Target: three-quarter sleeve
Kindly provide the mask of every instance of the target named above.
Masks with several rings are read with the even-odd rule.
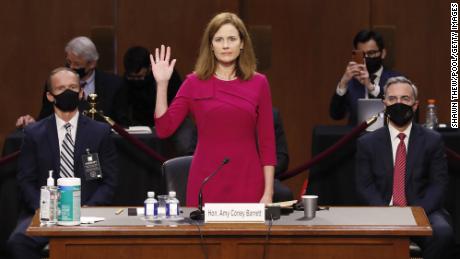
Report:
[[[182,85],[179,90],[176,96],[173,100],[171,104],[163,115],[159,117],[154,116],[155,124],[155,129],[156,133],[159,138],[166,138],[172,135],[177,129],[188,114],[190,110],[190,83],[188,78]]]
[[[258,103],[257,129],[257,133],[259,148],[259,154],[261,161],[262,165],[276,165],[275,139],[271,97],[269,86],[267,79],[263,76]]]

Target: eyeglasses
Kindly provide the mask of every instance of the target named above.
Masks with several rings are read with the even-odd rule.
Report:
[[[372,58],[379,57],[381,53],[381,51],[379,50],[371,50],[369,51],[364,53],[365,57]]]

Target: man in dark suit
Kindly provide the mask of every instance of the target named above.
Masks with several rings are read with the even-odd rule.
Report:
[[[289,187],[282,184],[278,177],[288,169],[289,159],[288,148],[285,134],[281,117],[279,110],[274,107],[272,109],[274,118],[275,138],[276,144],[276,148],[277,164],[275,168],[274,190],[273,201],[274,202],[286,201],[293,200],[293,194]]]
[[[335,94],[331,97],[329,112],[331,119],[338,120],[345,118],[348,114],[348,125],[357,125],[357,103],[359,98],[382,98],[383,86],[390,77],[398,76],[399,73],[385,69],[382,64],[383,60],[386,56],[386,51],[383,39],[379,33],[367,30],[362,30],[354,37],[353,46],[355,50],[363,51],[365,56],[365,64],[359,64],[353,61],[349,62],[341,79],[336,87]]]
[[[114,100],[115,96],[122,84],[122,80],[117,76],[97,69],[97,63],[99,55],[95,45],[88,37],[81,36],[75,38],[68,42],[65,48],[66,60],[66,66],[74,70],[80,76],[80,84],[83,90],[83,98],[79,105],[79,110],[81,111],[90,109],[87,100],[89,94],[97,93],[97,110],[101,110],[106,115],[110,117],[114,116]],[[43,93],[42,106],[38,118],[40,120],[47,117],[53,113],[53,104],[47,99],[47,86],[45,85]],[[22,127],[36,121],[31,115],[25,115],[18,118],[16,123],[16,127]]]
[[[423,258],[427,259],[434,258],[441,258],[442,253],[447,251],[453,240],[453,230],[449,223],[449,215],[442,207],[448,180],[448,170],[441,136],[437,132],[423,127],[412,121],[415,112],[418,106],[417,95],[417,89],[413,83],[404,77],[396,77],[388,79],[384,89],[385,114],[388,119],[388,125],[365,135],[357,141],[356,169],[357,191],[366,204],[373,206],[421,206],[427,214],[433,230],[433,236],[413,239],[423,250]]]
[[[124,127],[135,126],[145,126],[154,127],[154,121],[153,117],[156,97],[156,82],[153,77],[150,66],[150,54],[149,50],[141,46],[133,46],[126,51],[123,60],[125,70],[124,75],[123,84],[114,99],[113,111],[113,115],[112,119]],[[190,117],[187,117],[171,138],[172,145],[177,155],[193,154],[196,143],[196,129]],[[182,84],[182,80],[178,72],[174,69],[172,76],[169,82],[167,99],[169,105]]]
[[[77,107],[79,101],[83,96],[83,92],[80,86],[78,74],[69,68],[61,67],[52,71],[49,77],[48,84],[47,98],[54,106],[54,114],[49,116],[38,122],[27,126],[24,131],[24,141],[22,146],[18,164],[18,173],[17,177],[25,207],[8,242],[8,246],[15,258],[40,258],[40,250],[49,242],[46,238],[28,236],[25,232],[34,214],[35,210],[39,208],[40,187],[46,184],[49,170],[53,170],[53,178],[68,177],[74,177],[81,178],[81,205],[109,205],[113,197],[116,184],[116,157],[114,145],[110,137],[111,131],[108,125],[90,119],[80,114]],[[84,172],[82,158],[88,151],[93,154],[98,153],[103,178],[94,179]]]
[[[135,46],[128,49],[125,54],[123,61],[125,70],[123,84],[115,97],[114,114],[113,119],[123,126],[147,126],[154,127],[154,122],[153,118],[156,96],[156,84],[150,66],[150,53],[148,49],[140,46]],[[171,79],[168,85],[168,105],[173,100],[182,83],[179,73],[174,69]]]

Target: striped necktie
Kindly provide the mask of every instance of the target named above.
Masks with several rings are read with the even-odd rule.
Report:
[[[406,164],[406,147],[403,139],[407,136],[403,132],[397,135],[400,140],[400,142],[397,148],[395,162],[394,166],[393,185],[393,202],[394,206],[407,206],[405,191],[405,186]]]
[[[66,133],[62,142],[61,148],[60,159],[60,177],[73,177],[74,175],[74,143],[72,139],[71,132],[71,125],[72,124],[68,123],[64,125],[64,126],[66,130]]]

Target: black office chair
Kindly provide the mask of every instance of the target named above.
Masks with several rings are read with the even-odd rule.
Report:
[[[410,254],[410,258],[413,259],[423,259],[422,255],[422,251],[420,247],[416,244],[414,242],[410,242],[409,248]]]
[[[176,197],[183,206],[186,204],[186,193],[188,176],[191,163],[193,156],[181,156],[183,157],[178,157],[165,161],[162,166],[162,174],[165,181],[166,190],[169,194],[169,191],[176,191]]]

